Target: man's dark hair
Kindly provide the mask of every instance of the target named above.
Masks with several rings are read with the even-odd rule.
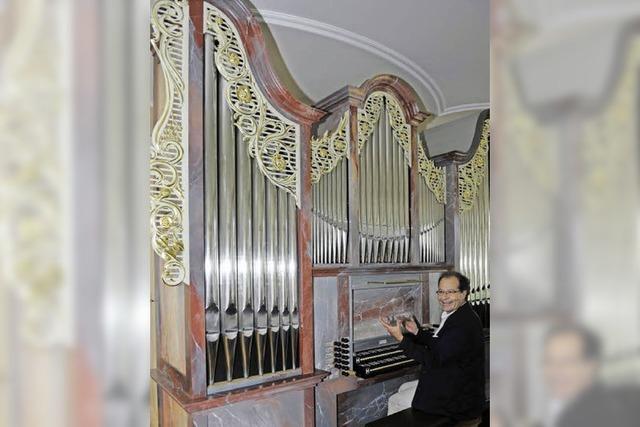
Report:
[[[466,297],[468,298],[470,289],[470,280],[464,275],[459,272],[455,271],[446,271],[439,276],[438,282],[438,286],[443,279],[453,277],[457,278],[458,284],[458,290],[462,292],[467,291]]]
[[[587,360],[596,361],[600,359],[602,354],[602,346],[599,337],[591,330],[584,326],[576,324],[560,324],[552,327],[547,331],[544,341],[546,345],[552,339],[561,335],[573,335],[579,338],[582,343],[583,357]]]

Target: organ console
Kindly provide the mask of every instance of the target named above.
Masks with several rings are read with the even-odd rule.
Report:
[[[488,160],[489,140],[488,111],[480,115],[471,151],[431,157],[421,133],[430,118],[409,84],[392,75],[377,75],[357,87],[348,85],[311,107],[295,99],[280,81],[271,67],[260,23],[245,1],[157,0],[152,9],[152,47],[156,59],[154,71],[156,112],[151,147],[151,218],[154,276],[155,369],[151,373],[162,399],[176,401],[192,425],[206,425],[206,415],[222,405],[298,389],[306,415],[314,420],[314,395],[324,405],[316,385],[339,380],[362,381],[410,369],[417,363],[406,357],[378,323],[379,316],[413,315],[424,324],[434,315],[431,295],[439,272],[458,267],[473,280],[470,302],[488,326]],[[160,409],[170,418],[174,410],[168,405]]]

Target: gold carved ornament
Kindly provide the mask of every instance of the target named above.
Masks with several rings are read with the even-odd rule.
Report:
[[[470,210],[473,206],[478,190],[487,173],[488,160],[490,137],[490,120],[486,119],[483,124],[481,138],[478,147],[471,160],[459,167],[459,179],[458,183],[460,198],[460,205],[459,209],[460,213]],[[419,170],[421,175],[439,203],[445,204],[445,173],[444,168],[435,166],[434,162],[428,159],[423,149],[421,145],[418,148],[418,156]]]
[[[311,171],[313,183],[317,183],[323,175],[330,173],[338,164],[342,159],[349,156],[348,130],[349,114],[347,110],[341,119],[336,130],[330,133],[326,131],[321,138],[311,138],[312,162]]]
[[[159,61],[164,80],[165,100],[161,114],[152,131],[150,162],[150,179],[152,248],[164,261],[161,279],[166,285],[175,286],[183,283],[187,279],[188,262],[185,250],[186,222],[188,218],[186,201],[187,151],[186,121],[187,117],[187,54],[188,4],[186,0],[159,0],[153,6],[152,17],[151,45]]]
[[[444,168],[435,166],[434,162],[428,159],[421,144],[418,145],[418,160],[419,172],[425,181],[427,185],[439,203],[444,204],[445,202],[445,177]]]
[[[74,322],[73,273],[76,256],[72,251],[75,185],[70,185],[76,168],[72,154],[75,141],[70,133],[73,110],[69,71],[72,67],[71,55],[64,55],[72,39],[64,30],[71,17],[69,1],[51,3],[32,1],[6,1],[0,21],[4,31],[0,59],[0,148],[0,174],[3,184],[0,194],[0,227],[2,231],[0,281],[1,314],[9,326],[2,335],[1,343],[13,343],[13,337],[26,344],[16,341],[14,347],[7,348],[15,357],[38,355],[40,362],[47,361],[48,348],[65,349],[74,344]],[[9,377],[8,370],[3,370],[5,384],[28,384],[17,371]],[[38,382],[39,389],[58,384],[43,371]],[[43,417],[37,416],[31,422]]]
[[[403,113],[397,101],[392,95],[378,91],[371,94],[366,100],[363,108],[358,110],[358,133],[359,137],[358,146],[359,153],[374,130],[379,120],[383,105],[386,105],[386,111],[393,134],[394,139],[403,149],[406,163],[410,166],[411,160],[410,125],[406,123]]]
[[[461,213],[470,210],[473,206],[478,190],[488,172],[489,136],[490,138],[490,124],[489,119],[485,119],[482,130],[481,138],[477,149],[470,161],[460,166],[459,167],[459,180],[458,185],[459,189],[460,201],[459,208]]]
[[[249,156],[255,160],[258,167],[270,182],[288,192],[298,201],[297,173],[299,126],[285,118],[270,105],[258,87],[250,69],[246,53],[241,43],[237,31],[223,13],[212,5],[205,3],[204,16],[204,32],[213,36],[216,42],[216,47],[214,57],[217,70],[228,84],[223,95],[232,109],[235,126],[239,129],[248,151]]]

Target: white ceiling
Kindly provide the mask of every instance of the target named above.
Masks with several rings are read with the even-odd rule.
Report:
[[[489,108],[489,55],[490,1],[485,0],[253,0],[253,4],[266,23],[290,77],[288,83],[298,85],[293,91],[314,103],[347,84],[358,85],[368,78],[381,73],[396,74],[409,82],[417,92],[426,109],[438,115]],[[444,116],[434,123],[447,121]]]

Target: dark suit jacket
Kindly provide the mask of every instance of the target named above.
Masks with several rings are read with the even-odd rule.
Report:
[[[599,427],[603,426],[616,427],[634,427],[640,425],[640,389],[632,386],[611,387],[607,388],[600,384],[596,384],[583,393],[574,401],[568,405],[560,415],[556,424],[560,427]]]
[[[485,404],[484,389],[484,347],[482,326],[478,317],[466,302],[448,317],[437,338],[432,337],[432,332],[420,331],[415,337],[411,334],[405,335],[399,345],[408,356],[421,363],[421,372],[417,388],[412,403],[413,408],[429,413],[445,416],[455,420],[471,419],[481,415]]]

